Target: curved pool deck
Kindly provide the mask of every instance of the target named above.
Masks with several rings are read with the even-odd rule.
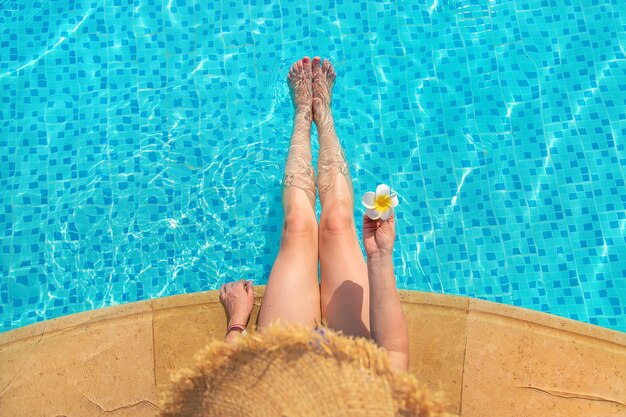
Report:
[[[626,334],[530,310],[470,298],[412,291],[400,291],[403,307],[408,321],[410,337],[411,372],[434,388],[443,389],[449,401],[449,412],[466,417],[501,416],[626,416]],[[62,317],[0,334],[0,416],[43,416],[54,415],[77,416],[153,416],[158,410],[158,397],[168,385],[170,371],[190,364],[196,351],[215,338],[223,337],[227,321],[216,291],[161,298],[133,303]],[[252,321],[256,319],[265,287],[257,287]]]

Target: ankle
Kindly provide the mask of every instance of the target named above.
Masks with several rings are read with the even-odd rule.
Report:
[[[312,121],[313,117],[312,110],[310,106],[297,106],[295,110],[295,114],[294,115],[295,119],[304,119],[310,122]]]
[[[315,107],[313,111],[313,119],[316,125],[324,124],[329,122],[332,123],[333,121],[332,110],[331,112],[330,106],[320,106]]]

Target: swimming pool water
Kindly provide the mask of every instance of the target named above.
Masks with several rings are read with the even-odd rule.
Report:
[[[396,269],[399,288],[466,295],[526,307],[626,332],[626,148],[626,12],[621,1],[496,0],[492,1],[282,1],[113,0],[65,2],[0,0],[0,331],[79,311],[167,295],[218,288],[225,281],[243,277],[265,283],[278,247],[281,220],[280,183],[291,128],[292,110],[285,77],[291,63],[304,55],[330,57],[338,74],[333,106],[338,131],[351,167],[357,197],[384,181],[399,193]]]

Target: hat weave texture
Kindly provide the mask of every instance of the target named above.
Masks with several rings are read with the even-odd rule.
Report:
[[[388,354],[371,340],[346,336],[325,326],[314,330],[310,327],[275,323],[260,332],[253,332],[240,338],[233,344],[222,341],[213,341],[198,354],[194,368],[181,370],[173,379],[174,385],[162,400],[161,417],[236,417],[285,417],[318,416],[322,417],[403,416],[437,417],[446,415],[439,394],[433,395],[410,374],[391,371]]]

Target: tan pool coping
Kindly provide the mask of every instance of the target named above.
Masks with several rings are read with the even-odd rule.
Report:
[[[448,399],[450,412],[462,416],[626,416],[626,334],[540,312],[465,297],[410,291],[399,291],[409,326],[411,372],[435,389],[441,389]],[[190,364],[195,352],[214,339],[223,337],[226,326],[226,317],[216,291],[168,297],[116,306],[67,316],[35,324],[0,334],[0,416],[154,416],[158,411],[158,397],[168,387],[170,372]],[[257,287],[253,317],[255,321],[265,287]]]

